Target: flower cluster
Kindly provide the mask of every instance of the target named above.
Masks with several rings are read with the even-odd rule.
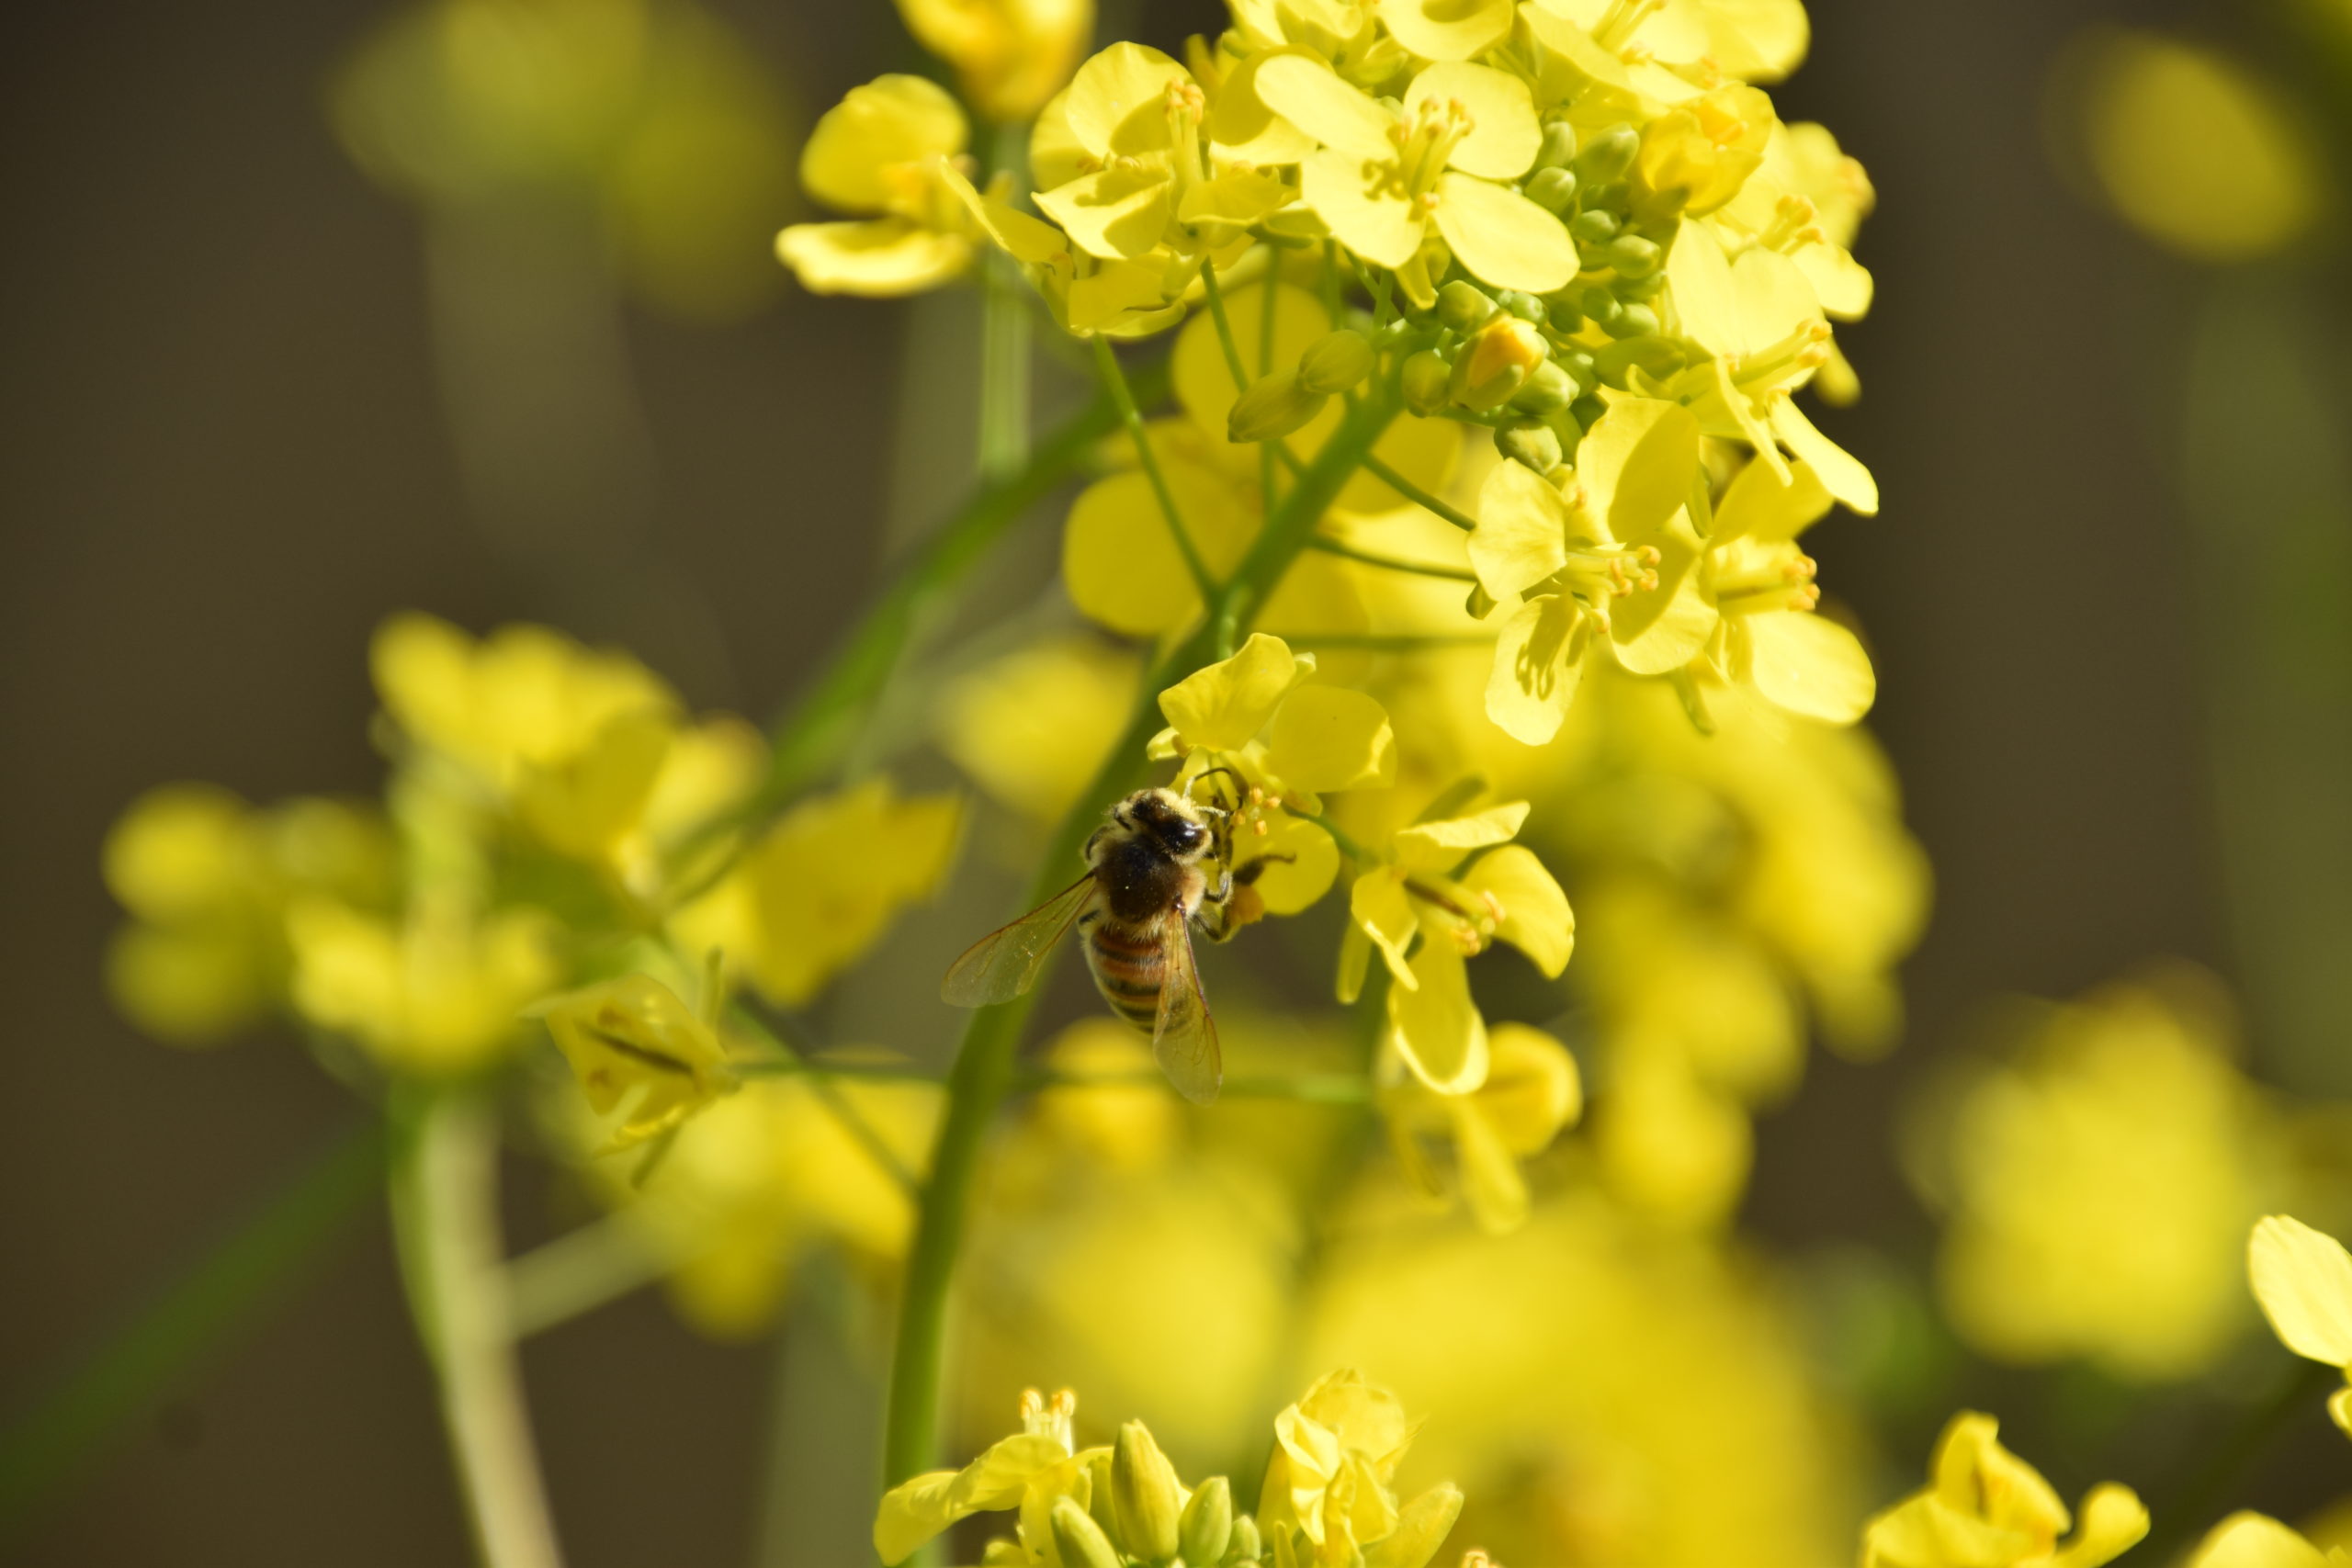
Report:
[[[897,1564],[958,1520],[982,1511],[1016,1512],[1015,1535],[990,1542],[984,1562],[1039,1568],[1166,1568],[1178,1562],[1221,1568],[1423,1567],[1434,1558],[1462,1511],[1462,1494],[1447,1483],[1400,1502],[1389,1483],[1414,1429],[1394,1395],[1343,1370],[1324,1378],[1274,1420],[1275,1446],[1261,1486],[1259,1516],[1237,1512],[1227,1477],[1187,1487],[1142,1421],[1125,1422],[1111,1444],[1078,1450],[1074,1438],[1075,1398],[1066,1390],[1048,1400],[1031,1389],[1021,1397],[1023,1432],[998,1441],[961,1471],[928,1472],[891,1490],[883,1499],[874,1528],[875,1547],[885,1564]]]

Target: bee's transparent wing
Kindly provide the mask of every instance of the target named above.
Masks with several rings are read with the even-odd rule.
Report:
[[[1166,919],[1161,941],[1164,968],[1153,1043],[1156,1058],[1171,1083],[1183,1097],[1198,1105],[1216,1100],[1221,1083],[1221,1056],[1216,1029],[1200,983],[1188,922],[1181,913],[1171,913]]]
[[[1091,870],[1042,906],[978,942],[953,964],[942,982],[941,996],[949,1005],[974,1008],[1005,1002],[1030,990],[1046,958],[1094,895],[1096,883]]]

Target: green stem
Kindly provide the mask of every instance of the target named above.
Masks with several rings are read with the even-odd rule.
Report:
[[[930,1466],[936,1459],[946,1301],[970,1206],[973,1180],[988,1130],[1015,1080],[1014,1060],[1022,1031],[1038,995],[1035,988],[1011,1002],[973,1012],[949,1075],[947,1105],[937,1134],[907,1267],[887,1404],[884,1483],[894,1485]],[[1396,403],[1383,391],[1356,406],[1272,515],[1229,581],[1211,601],[1204,623],[1148,674],[1125,728],[1085,793],[1060,823],[1031,888],[1027,908],[1044,901],[1063,884],[1102,813],[1145,774],[1144,749],[1161,725],[1158,693],[1204,663],[1222,627],[1242,623],[1264,600],[1313,535],[1321,517],[1394,415]]]
[[[530,1337],[650,1285],[667,1273],[672,1260],[637,1222],[614,1214],[574,1230],[512,1260],[505,1269],[512,1329],[516,1339]]]
[[[1408,500],[1431,512],[1461,530],[1470,532],[1476,527],[1476,520],[1408,479],[1388,464],[1375,457],[1367,455],[1363,467]]]
[[[1184,521],[1145,430],[1136,402],[1108,339],[1098,334],[1092,341],[1097,371],[1134,445],[1163,516],[1186,567],[1205,604],[1215,598],[1218,588]]]
[[[2236,1479],[2277,1439],[2286,1427],[2342,1374],[2337,1368],[2315,1362],[2300,1362],[2277,1386],[2270,1398],[2246,1408],[2210,1449],[2194,1457],[2190,1465],[2167,1486],[2153,1495],[2165,1501],[2134,1559],[2153,1564],[2169,1563],[2202,1530],[2210,1526]]]
[[[479,1089],[424,1090],[403,1110],[393,1145],[390,1186],[399,1262],[419,1336],[436,1378],[444,1420],[481,1561],[489,1568],[560,1568],[560,1555],[538,1470],[514,1348],[514,1325],[498,1229],[496,1183],[500,1142],[495,1107]]]
[[[1476,574],[1470,570],[1409,560],[1368,551],[1320,535],[1309,541],[1309,548],[1364,565],[1397,572],[1465,582],[1476,581]]]
[[[1227,312],[1221,288],[1214,265],[1204,265],[1201,275],[1209,312],[1237,393],[1246,391],[1250,382]]]
[[[984,479],[1000,480],[1020,470],[1029,455],[1032,321],[1026,288],[1021,284],[1011,258],[991,249],[981,268],[983,296],[978,449],[978,467]],[[1019,181],[1026,164],[1026,128],[1014,123],[995,128],[990,152],[990,173],[1008,173]]]
[[[229,1337],[231,1331],[290,1284],[300,1269],[360,1213],[382,1179],[384,1146],[381,1126],[372,1122],[345,1137],[258,1208],[203,1258],[0,1436],[0,1535],[21,1524],[40,1500],[87,1460],[108,1438]]]

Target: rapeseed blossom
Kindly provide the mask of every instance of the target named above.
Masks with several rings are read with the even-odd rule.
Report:
[[[2126,1551],[2148,1531],[2148,1513],[2132,1490],[2109,1482],[2095,1488],[2082,1499],[2079,1526],[2039,1472],[1998,1443],[1994,1417],[1962,1411],[1947,1425],[1930,1461],[1930,1485],[1897,1506],[1873,1517],[1863,1529],[1862,1568],[2098,1568]]]
[[[2209,1534],[2188,1562],[2188,1568],[2338,1568],[2352,1559],[2341,1545],[2324,1551],[2295,1530],[2275,1519],[2245,1510],[2231,1516]]]
[[[2300,1357],[2343,1368],[2352,1381],[2352,1258],[2340,1242],[2289,1216],[2272,1215],[2256,1224],[2248,1244],[2248,1270],[2255,1296],[2281,1342]],[[2352,1435],[2352,1386],[2336,1391],[2329,1400],[2329,1413],[2338,1426]]]

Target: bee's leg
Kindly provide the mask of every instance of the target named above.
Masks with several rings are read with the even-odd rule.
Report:
[[[1194,912],[1194,920],[1208,941],[1221,943],[1230,939],[1238,929],[1231,922],[1231,898],[1236,884],[1231,869],[1221,867],[1216,882],[1204,888],[1198,908]]]
[[[1268,865],[1274,863],[1294,863],[1296,856],[1288,853],[1276,853],[1259,856],[1229,874],[1229,880],[1237,885],[1246,886],[1253,884],[1261,875]]]

